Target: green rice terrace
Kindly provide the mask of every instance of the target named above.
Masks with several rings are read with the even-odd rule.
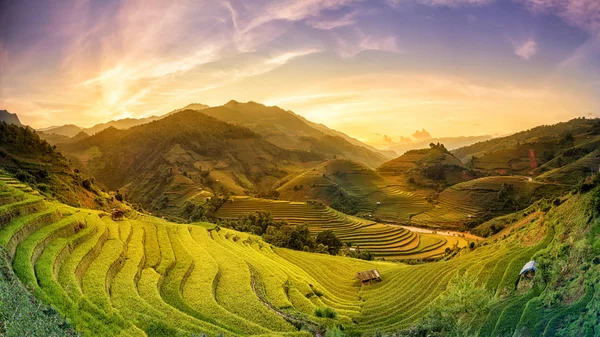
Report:
[[[523,208],[534,200],[544,197],[559,196],[566,187],[556,184],[549,184],[536,181],[528,177],[520,176],[491,176],[465,182],[451,186],[440,193],[436,200],[435,207],[425,212],[418,214],[411,218],[412,224],[434,228],[459,228],[471,220],[483,218],[489,218],[513,212]]]
[[[280,199],[296,201],[319,200],[324,202],[337,209],[345,209],[346,213],[361,215],[370,215],[374,218],[379,218],[386,221],[399,222],[407,222],[411,216],[425,211],[431,208],[425,198],[410,191],[405,186],[401,186],[398,182],[392,182],[385,179],[377,172],[359,163],[348,160],[337,159],[325,162],[309,170],[284,178],[277,189]],[[334,207],[337,202],[338,207]],[[353,205],[344,205],[349,203]]]
[[[429,259],[443,256],[446,252],[446,248],[464,248],[470,241],[460,236],[453,236],[414,232],[401,226],[395,225],[382,224],[341,213],[321,204],[272,200],[244,197],[234,197],[218,210],[217,216],[224,218],[236,218],[256,210],[268,211],[275,220],[284,220],[293,225],[308,224],[312,232],[316,233],[324,230],[331,230],[343,241],[370,251],[376,256],[389,260],[410,259]]]
[[[336,333],[360,336],[390,335],[435,322],[441,303],[465,301],[460,290],[465,283],[482,306],[474,310],[454,327],[467,335],[490,336],[530,335],[543,336],[561,335],[578,323],[582,335],[593,336],[599,333],[597,321],[600,292],[597,286],[598,262],[579,264],[580,254],[595,252],[599,247],[587,247],[584,238],[598,234],[597,221],[591,230],[588,224],[592,195],[575,195],[556,206],[532,213],[516,214],[515,219],[529,216],[528,221],[506,226],[505,239],[492,238],[463,248],[454,258],[433,263],[412,265],[383,261],[366,261],[344,257],[295,251],[271,246],[255,236],[217,227],[209,223],[177,224],[131,211],[123,220],[113,221],[106,212],[71,207],[43,198],[29,187],[4,174],[0,183],[0,241],[18,278],[38,299],[54,308],[84,336],[235,336],[332,336]],[[339,214],[328,208],[310,208],[308,204],[247,199],[235,199],[221,210],[222,215],[232,215],[255,203],[270,203],[270,211],[293,222],[307,222],[314,228],[333,228],[342,238],[366,245],[383,256],[402,256],[402,243],[412,247],[414,255],[420,254],[418,248],[436,240],[438,236],[415,233],[402,228],[382,225]],[[536,258],[542,270],[532,279],[524,279],[516,286],[522,265]],[[382,281],[362,286],[355,274],[372,268],[379,271]],[[563,262],[561,276],[550,273],[557,258]],[[563,298],[553,298],[556,287],[569,287]]]

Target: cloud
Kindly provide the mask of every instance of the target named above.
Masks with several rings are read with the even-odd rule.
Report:
[[[428,140],[429,139],[433,138],[429,132],[427,130],[423,129],[421,131],[417,130],[412,134],[412,138],[413,138],[418,141]]]
[[[514,51],[516,55],[526,60],[528,60],[535,55],[536,55],[538,47],[537,48],[537,43],[533,39],[529,39],[521,43],[514,46]]]
[[[344,27],[349,26],[356,23],[356,18],[358,14],[358,11],[352,11],[338,18],[331,19],[321,18],[323,17],[316,18],[312,18],[307,20],[307,24],[312,27],[318,29],[325,30],[329,30],[340,27]]]
[[[383,141],[388,144],[393,144],[394,142],[391,137],[387,135],[383,135]]]
[[[357,33],[350,36],[340,37],[338,36],[336,40],[337,44],[337,51],[339,55],[345,58],[352,57],[364,51],[370,50],[375,51],[381,51],[395,53],[400,53],[402,49],[398,46],[397,37],[390,35],[386,36],[366,35],[362,30],[357,30]]]
[[[390,6],[397,9],[402,7],[404,5],[414,3],[425,5],[433,7],[449,7],[454,8],[466,6],[481,6],[490,4],[496,1],[494,0],[386,0],[386,3]]]
[[[596,0],[518,0],[530,9],[533,13],[551,13],[561,18],[569,24],[584,30],[594,35],[600,35],[600,1]]]

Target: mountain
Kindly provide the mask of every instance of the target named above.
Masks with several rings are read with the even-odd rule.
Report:
[[[546,181],[551,181],[559,183],[572,184],[577,180],[584,178],[597,170],[599,161],[596,150],[600,144],[600,119],[586,119],[581,118],[548,126],[541,126],[506,137],[490,140],[452,151],[456,156],[468,162],[468,166],[477,170],[483,170],[497,174],[515,174],[535,176]],[[559,170],[564,174],[553,175],[552,170]],[[563,172],[569,172],[566,176]]]
[[[80,127],[73,124],[68,124],[66,125],[46,128],[37,130],[42,132],[45,134],[54,134],[69,137],[69,138],[74,136],[80,132],[84,129]]]
[[[197,199],[202,201],[215,193],[223,192],[241,195],[269,190],[274,183],[294,170],[301,170],[323,160],[323,156],[310,152],[284,149],[267,141],[250,129],[227,123],[194,110],[185,110],[153,122],[122,130],[111,127],[77,142],[60,145],[63,151],[79,159],[80,164],[110,189],[124,192],[127,199],[151,209],[165,211],[176,214],[187,200]],[[221,112],[235,114],[235,110],[221,107]]]
[[[8,124],[12,124],[16,125],[20,127],[24,126],[20,121],[17,115],[9,112],[6,110],[0,110],[0,122],[4,122]]]
[[[600,119],[593,119],[578,118],[565,122],[559,123],[552,125],[543,125],[511,135],[478,142],[474,144],[456,149],[452,151],[455,156],[464,162],[468,162],[473,156],[480,157],[487,153],[494,152],[526,143],[539,142],[554,140],[568,134],[574,135],[587,133],[596,130],[600,130]]]
[[[330,158],[339,156],[348,159],[363,163],[371,167],[375,167],[389,159],[377,150],[372,150],[366,144],[357,145],[347,140],[348,136],[344,137],[339,133],[322,126],[318,128],[314,127],[314,123],[307,123],[305,119],[301,118],[295,114],[275,106],[267,106],[253,102],[241,103],[233,100],[222,106],[205,109],[202,113],[230,123],[246,127],[261,135],[266,140],[283,148],[294,150],[314,151]],[[359,142],[354,139],[354,143]]]
[[[152,116],[150,117],[137,119],[133,118],[128,118],[110,121],[109,122],[97,124],[89,128],[84,128],[71,124],[60,126],[54,126],[37,130],[44,132],[44,137],[48,137],[47,135],[53,134],[66,136],[70,138],[81,132],[84,132],[89,135],[92,135],[111,127],[118,129],[127,129],[139,125],[148,123],[168,116],[175,113],[185,110],[197,110],[199,111],[207,108],[210,106],[198,103],[193,103],[181,109],[178,109],[162,116]]]
[[[299,115],[295,114],[291,111],[287,111],[293,114],[306,123],[314,128],[323,132],[331,136],[335,136],[340,137],[344,139],[352,144],[357,146],[364,147],[372,151],[377,152],[389,158],[397,157],[398,153],[390,149],[385,150],[381,150],[362,142],[355,138],[349,136],[342,132],[329,128],[323,124],[313,122]]]
[[[444,144],[447,149],[451,150],[471,145],[480,142],[486,141],[491,139],[494,137],[487,135],[481,136],[471,136],[451,137],[431,138],[426,140],[418,141],[407,143],[401,143],[390,146],[387,150],[393,151],[399,154],[402,154],[406,152],[411,150],[420,149],[428,147],[432,143],[439,143]]]

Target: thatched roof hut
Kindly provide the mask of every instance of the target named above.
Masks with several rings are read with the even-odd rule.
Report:
[[[357,273],[356,276],[362,284],[367,285],[369,285],[374,282],[379,282],[381,281],[381,277],[378,271],[379,270],[374,269]]]

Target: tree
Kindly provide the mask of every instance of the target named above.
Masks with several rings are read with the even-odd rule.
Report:
[[[328,250],[331,255],[337,255],[343,245],[342,241],[336,236],[332,230],[325,230],[317,234],[316,241],[317,245],[322,244],[328,247]]]

